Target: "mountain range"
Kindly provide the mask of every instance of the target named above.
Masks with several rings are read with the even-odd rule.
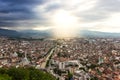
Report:
[[[0,28],[0,36],[3,36],[15,38],[34,38],[32,39],[36,38],[34,39],[43,38],[51,38],[52,36],[52,32],[49,30],[43,31],[33,30],[29,30],[17,31],[13,30],[3,29]],[[119,38],[120,37],[120,33],[110,33],[104,32],[92,31],[86,30],[83,30],[79,31],[80,32],[76,35],[79,37],[81,36],[91,38],[96,37],[99,38],[97,37],[102,38]]]

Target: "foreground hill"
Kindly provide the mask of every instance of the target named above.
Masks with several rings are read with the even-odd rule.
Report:
[[[8,68],[0,68],[0,80],[55,80],[57,79],[50,74],[36,69],[32,68],[12,68],[6,69]]]

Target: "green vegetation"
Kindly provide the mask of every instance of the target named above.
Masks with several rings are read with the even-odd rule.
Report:
[[[56,68],[52,71],[54,71],[54,73],[59,74],[57,75],[61,76],[62,72],[60,69]]]
[[[52,55],[50,55],[49,58],[49,60],[47,60],[46,67],[48,67],[50,62],[50,60],[52,57]],[[51,52],[50,51],[54,48],[51,48],[48,52],[47,54]]]
[[[50,62],[50,60],[47,60],[46,67],[48,67]]]
[[[6,74],[0,74],[0,80],[12,80],[12,78]]]
[[[94,64],[90,64],[92,65],[86,67],[89,69],[94,69],[100,65]]]
[[[94,77],[89,80],[98,80],[98,78],[96,77]]]
[[[55,77],[50,74],[39,70],[34,68],[15,68],[13,67],[8,69],[4,68],[0,68],[0,80],[56,80]]]
[[[73,74],[68,71],[68,80],[72,80],[73,76]]]
[[[22,53],[18,52],[17,51],[18,57],[22,57],[24,55]]]
[[[84,67],[80,67],[79,69],[85,71],[86,73],[86,69]]]

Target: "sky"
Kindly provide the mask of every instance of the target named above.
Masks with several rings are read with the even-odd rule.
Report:
[[[68,34],[71,35],[75,35],[75,31],[76,32],[80,30],[88,30],[106,32],[120,32],[120,0],[0,0],[0,28],[10,29],[17,30],[24,30],[28,29],[39,30],[53,30],[54,34],[57,36],[62,34],[68,36]]]

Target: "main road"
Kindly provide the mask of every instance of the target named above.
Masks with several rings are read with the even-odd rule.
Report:
[[[52,56],[54,49],[53,47],[47,55],[44,61],[45,62],[42,62],[40,67],[41,69],[45,69],[46,67],[46,65],[47,63],[50,58],[50,56]]]

